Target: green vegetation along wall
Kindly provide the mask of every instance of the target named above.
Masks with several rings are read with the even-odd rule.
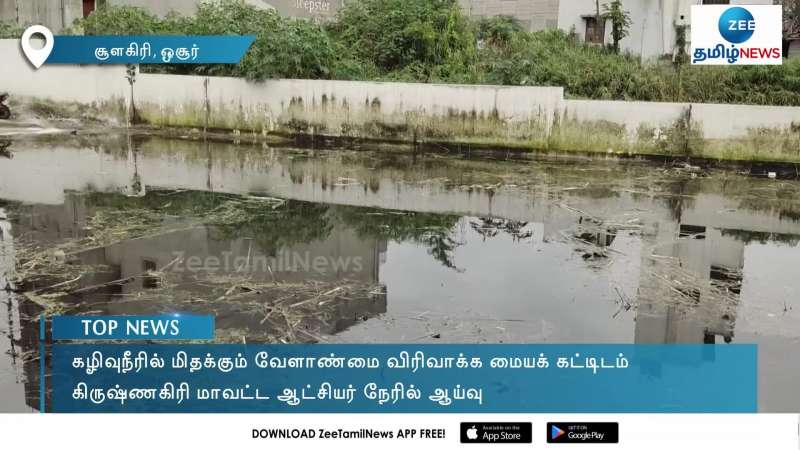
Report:
[[[567,98],[800,106],[800,60],[786,60],[783,66],[721,67],[676,65],[670,60],[641,63],[638,57],[617,54],[611,49],[586,46],[574,36],[560,31],[526,32],[514,19],[503,17],[475,20],[464,15],[456,0],[352,0],[340,10],[336,20],[322,24],[282,17],[273,11],[258,9],[241,0],[209,0],[199,6],[196,16],[168,15],[162,18],[138,7],[102,7],[85,19],[78,19],[68,32],[91,34],[256,34],[256,42],[239,65],[175,66],[148,66],[143,72],[243,77],[252,80],[284,78],[459,83],[564,87]],[[18,28],[0,25],[0,36],[18,36]]]

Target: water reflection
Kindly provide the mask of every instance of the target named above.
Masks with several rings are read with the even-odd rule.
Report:
[[[99,225],[123,218],[128,228],[148,230],[144,235],[65,256],[70,266],[91,268],[60,302],[69,313],[130,314],[183,311],[215,313],[220,339],[273,342],[512,342],[763,343],[767,355],[775,348],[797,348],[800,325],[796,305],[800,285],[790,264],[799,256],[800,183],[753,179],[722,173],[700,178],[645,165],[602,162],[535,160],[520,162],[475,161],[438,155],[262,149],[257,151],[224,145],[128,139],[89,146],[15,142],[15,158],[0,163],[0,197],[13,201],[14,234],[29,242],[58,242],[94,238]],[[791,362],[772,359],[762,364],[762,409],[773,411],[800,406],[800,394],[792,388]],[[19,311],[31,302],[18,302],[8,329],[16,328],[18,354],[35,347],[36,326]],[[24,289],[36,291],[54,284],[44,273],[27,277]],[[27,397],[36,396],[34,383],[24,390]],[[33,338],[25,345],[25,328]],[[265,196],[291,200],[274,202]]]
[[[0,206],[0,352],[5,360],[0,363],[0,412],[16,412],[38,407],[39,388],[38,357],[36,353],[38,341],[38,330],[34,324],[40,309],[31,302],[21,301],[14,292],[14,261],[15,255],[13,230],[5,209]]]
[[[275,324],[264,317],[264,311],[279,305],[295,308],[304,295],[327,301],[323,313],[302,320],[303,336],[292,336],[292,340],[309,341],[320,335],[334,334],[357,322],[386,311],[386,290],[378,281],[380,261],[385,260],[386,240],[379,215],[355,216],[352,209],[290,201],[275,205],[256,204],[243,211],[230,205],[238,199],[230,196],[190,192],[172,192],[151,190],[147,195],[133,199],[117,195],[70,193],[62,206],[22,205],[17,210],[18,232],[37,242],[57,242],[96,237],[92,233],[102,226],[109,226],[108,232],[118,232],[119,228],[101,224],[100,219],[129,221],[148,211],[159,215],[156,223],[142,224],[143,236],[70,254],[65,261],[70,265],[87,268],[80,271],[78,280],[60,300],[71,314],[128,314],[194,312],[215,314],[220,332],[236,332],[250,341],[275,341],[275,332],[287,333],[288,323]],[[49,274],[26,276],[23,290],[42,294],[55,282]],[[327,288],[344,295],[329,298],[322,293]],[[114,217],[123,207],[132,209],[120,219]],[[223,220],[224,224],[202,219],[204,214]],[[285,293],[284,303],[273,297]],[[410,214],[405,221],[413,221],[416,215]],[[289,315],[278,315],[288,321]],[[347,293],[361,296],[346,297]]]

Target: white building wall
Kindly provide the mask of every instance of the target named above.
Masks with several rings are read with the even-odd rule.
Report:
[[[0,0],[0,21],[12,23],[22,26],[37,24],[44,25],[56,32],[71,25],[74,20],[82,17],[82,0]]]
[[[344,3],[344,0],[246,0],[247,4],[266,9],[275,9],[281,16],[318,19],[332,19]],[[202,0],[106,0],[109,5],[122,5],[142,7],[159,16],[163,16],[172,11],[176,12],[182,15],[191,15],[195,14],[197,6]]]
[[[165,0],[161,1],[143,0],[107,0],[107,4],[111,6],[130,6],[143,8],[156,15],[163,16],[172,11],[184,15],[193,15],[196,11],[196,6],[198,2],[195,0]]]
[[[630,13],[632,24],[629,31],[629,36],[621,41],[621,51],[641,55],[643,59],[653,58],[673,54],[676,36],[675,24],[683,22],[690,26],[690,9],[692,4],[702,4],[704,0],[622,0],[623,8]],[[568,32],[574,29],[579,37],[584,41],[586,27],[584,17],[596,15],[596,0],[570,0],[560,2],[558,16],[558,28]],[[730,0],[731,5],[740,4],[744,5],[773,4],[772,0]],[[606,43],[612,43],[610,21],[606,26]],[[610,0],[600,0],[601,14],[603,5]]]
[[[490,17],[500,15],[512,16],[518,20],[526,30],[534,31],[557,28],[558,22],[559,3],[568,3],[573,0],[459,0],[459,3],[466,14],[475,17]]]

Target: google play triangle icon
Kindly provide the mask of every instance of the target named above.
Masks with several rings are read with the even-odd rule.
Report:
[[[552,425],[551,428],[551,439],[554,440],[564,435],[565,433],[566,432],[554,425]]]

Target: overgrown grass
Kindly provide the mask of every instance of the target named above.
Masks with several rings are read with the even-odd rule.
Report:
[[[22,29],[14,24],[9,23],[0,21],[0,39],[8,39],[19,38],[23,32]]]
[[[479,57],[480,72],[486,75],[486,82],[495,84],[564,86],[568,96],[579,98],[626,100],[789,105],[800,106],[800,60],[786,60],[782,66],[674,66],[671,61],[640,62],[639,58],[628,55],[618,55],[605,49],[583,45],[574,37],[559,31],[531,33],[516,33],[508,45],[488,47]]]

